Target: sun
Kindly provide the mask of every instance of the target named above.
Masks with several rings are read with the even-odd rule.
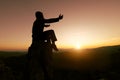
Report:
[[[77,43],[78,44],[75,44],[74,48],[77,49],[81,49],[81,44]]]

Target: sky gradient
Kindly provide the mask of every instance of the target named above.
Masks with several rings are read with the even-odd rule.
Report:
[[[120,1],[118,0],[1,0],[0,3],[0,50],[23,50],[28,48],[31,44],[32,36],[31,38],[32,32],[32,26],[35,19],[34,13],[37,11],[42,11],[44,15],[45,18],[51,18],[58,17],[60,13],[64,15],[64,19],[59,22],[51,24],[51,27],[44,29],[46,30],[50,29],[54,29],[58,40],[56,43],[59,48],[73,48],[77,45],[80,44],[82,48],[90,48],[104,46],[115,45],[119,45],[120,43]]]

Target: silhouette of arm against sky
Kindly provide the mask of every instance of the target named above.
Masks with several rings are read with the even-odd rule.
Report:
[[[50,23],[57,22],[62,19],[63,19],[63,15],[60,14],[58,18],[55,18],[45,19],[45,23]]]
[[[51,26],[47,24],[47,26],[45,23],[44,27],[49,27]]]

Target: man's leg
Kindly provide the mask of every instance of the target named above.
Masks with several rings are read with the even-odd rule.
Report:
[[[49,38],[53,41],[51,42],[56,41],[57,41],[57,40],[54,30],[46,30],[48,31],[44,31],[44,35],[43,35],[45,39],[49,39]]]
[[[45,31],[44,34],[44,39],[49,41],[50,39],[52,42],[52,46],[54,50],[58,51],[58,50],[55,44],[55,40],[56,42],[57,40],[54,30],[47,30],[49,31]]]

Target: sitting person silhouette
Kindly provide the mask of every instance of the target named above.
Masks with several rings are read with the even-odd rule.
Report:
[[[46,37],[50,37],[52,42],[52,46],[54,50],[58,51],[58,50],[55,44],[55,41],[57,41],[56,37],[53,30],[49,30],[44,32],[43,29],[44,31],[44,27],[48,27],[51,25],[46,25],[46,23],[52,23],[57,22],[63,18],[63,15],[59,15],[59,17],[57,18],[45,19],[42,12],[38,11],[35,13],[36,19],[33,24],[32,33],[32,42],[34,43],[35,41],[35,43],[40,41],[43,42],[44,42]]]

